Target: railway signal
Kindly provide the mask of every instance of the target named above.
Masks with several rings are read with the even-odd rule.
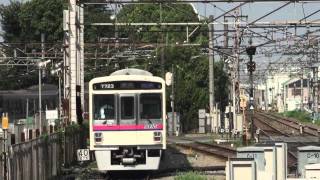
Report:
[[[253,61],[249,61],[247,64],[247,68],[249,72],[254,72],[256,69],[256,63]]]
[[[249,57],[249,62],[247,64],[248,70],[250,74],[249,78],[250,80],[250,112],[251,132],[251,138],[253,141],[254,137],[254,130],[253,113],[254,109],[253,104],[254,104],[253,95],[253,71],[255,71],[256,67],[256,66],[255,62],[252,61],[253,57],[254,54],[255,56],[256,51],[256,47],[254,46],[252,46],[252,42],[250,38],[249,42],[250,46],[246,48],[246,51]]]

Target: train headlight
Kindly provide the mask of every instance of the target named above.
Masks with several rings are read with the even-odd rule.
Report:
[[[160,132],[154,132],[154,141],[159,142],[161,141],[162,137],[162,133]]]
[[[96,143],[101,143],[103,139],[103,135],[100,131],[99,133],[94,133],[94,139]]]

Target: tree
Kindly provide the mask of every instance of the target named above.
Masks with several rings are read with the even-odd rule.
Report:
[[[182,43],[186,40],[185,27],[168,27],[153,26],[149,27],[121,27],[121,37],[128,37],[138,42],[164,43],[170,45],[165,47],[164,52],[166,62],[164,67],[165,71],[171,71],[172,64],[175,69],[175,80],[176,84],[175,89],[176,111],[181,113],[181,120],[184,132],[196,129],[198,125],[198,109],[204,108],[209,109],[209,95],[208,58],[200,54],[201,50],[200,46],[188,47],[181,47],[171,46],[170,44]],[[124,6],[118,15],[118,22],[138,22],[199,22],[197,16],[193,11],[191,5],[187,4],[176,4],[167,6],[156,4],[147,4],[143,5],[128,5]],[[228,76],[223,70],[223,63],[219,62],[215,64],[215,74],[219,74],[215,78],[215,97],[222,107],[227,104],[227,96]],[[161,48],[157,48],[156,59],[146,59],[145,64],[141,63],[141,67],[151,72],[155,75],[161,76]],[[196,32],[189,41],[208,45],[208,35],[201,32]],[[167,90],[167,110],[171,112],[169,95],[171,90]],[[207,27],[204,26],[199,29],[207,31]],[[192,29],[196,27],[188,27]]]
[[[4,33],[1,34],[4,40],[7,41],[13,42],[17,42],[21,35],[21,27],[19,23],[19,16],[17,16],[16,12],[20,12],[21,10],[22,5],[21,3],[17,1],[14,1],[10,4],[6,6],[4,5],[0,5],[0,12],[1,18],[0,20],[2,27]]]
[[[63,10],[68,8],[65,0],[32,0],[24,3],[17,1],[12,1],[7,5],[0,5],[0,20],[3,30],[2,36],[5,42],[12,44],[5,50],[6,56],[11,57],[13,56],[13,49],[18,48],[23,49],[27,52],[35,51],[40,52],[41,50],[40,46],[24,46],[24,43],[41,43],[41,33],[45,33],[45,43],[53,43],[62,46],[64,33],[63,30]],[[91,23],[99,20],[106,22],[110,21],[110,17],[111,11],[104,6],[86,6],[84,11],[85,13],[85,42],[98,42],[99,37],[106,37],[110,34],[111,28],[90,26]],[[27,68],[25,67],[9,67],[0,69],[1,78],[2,83],[0,85],[0,89],[15,89],[24,88],[37,83],[38,79],[37,71],[30,71],[26,72]],[[93,51],[93,48],[89,47],[85,51]],[[15,79],[20,79],[20,82],[13,80]],[[49,79],[50,82],[55,79]],[[27,56],[24,53],[23,56]]]

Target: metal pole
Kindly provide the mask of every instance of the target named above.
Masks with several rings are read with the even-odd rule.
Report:
[[[314,85],[314,120],[318,120],[318,83],[319,85],[318,80],[318,67],[314,67],[314,82],[315,80]]]
[[[58,74],[58,92],[59,90],[58,94],[59,98],[58,96],[59,100],[58,101],[59,105],[58,114],[59,112],[58,116],[60,120],[61,118],[61,105],[62,107],[61,102],[61,74],[62,76],[61,71],[59,71]]]
[[[213,49],[214,45],[214,26],[213,24],[209,24],[208,26],[209,30],[209,97],[210,103],[209,101],[210,111],[211,127],[211,131],[216,132],[215,129],[216,122],[214,122],[214,118],[213,117],[215,100],[214,97],[214,53]],[[209,21],[213,21],[214,17],[211,15],[210,14]]]
[[[269,112],[268,111],[268,105],[269,103],[268,98],[268,93],[269,95],[268,91],[269,93],[268,88],[268,76],[265,81],[266,86],[265,91],[265,111]]]
[[[174,92],[174,66],[172,63],[172,83],[171,88],[172,86],[171,93],[171,98],[172,102],[171,100],[172,112],[172,135],[171,133],[172,137],[175,133],[175,114],[174,116],[175,111],[174,108],[175,110],[174,105],[175,101]]]
[[[39,65],[39,131],[41,135],[42,131],[42,128],[41,130],[42,125],[41,114],[41,106],[42,108],[41,100],[42,102],[41,97],[41,82],[42,84],[41,79],[41,68]]]
[[[28,118],[29,114],[29,99],[27,97],[26,102],[26,120]]]
[[[301,74],[300,84],[300,88],[301,90],[300,95],[301,96],[300,99],[301,97],[300,102],[301,100],[300,104],[301,102],[300,107],[301,112],[302,111],[304,106],[303,103],[304,88],[303,85],[303,71]]]
[[[41,69],[42,67],[40,63],[39,70],[39,125],[40,123],[39,131],[41,135],[42,133],[42,90],[41,88],[42,84],[41,80],[42,82],[42,76],[41,78],[42,74]],[[45,34],[43,33],[41,33],[41,58],[42,62],[43,62],[45,55],[44,53],[45,49],[44,40],[45,42]]]
[[[253,111],[254,113],[253,104],[253,71],[249,71],[250,75],[249,73],[250,87],[250,108],[249,106],[250,111],[250,115],[251,129],[251,139],[254,140],[254,126]],[[250,63],[252,63],[253,55],[249,55],[250,61]],[[252,109],[251,107],[252,105]]]

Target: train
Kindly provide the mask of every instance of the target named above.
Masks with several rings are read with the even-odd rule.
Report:
[[[107,76],[94,78],[89,83],[89,110],[90,140],[90,151],[94,152],[98,170],[103,171],[147,170],[155,170],[159,169],[160,162],[166,148],[166,105],[165,82],[162,78],[154,76],[150,72],[143,70],[130,68],[116,71]]]

